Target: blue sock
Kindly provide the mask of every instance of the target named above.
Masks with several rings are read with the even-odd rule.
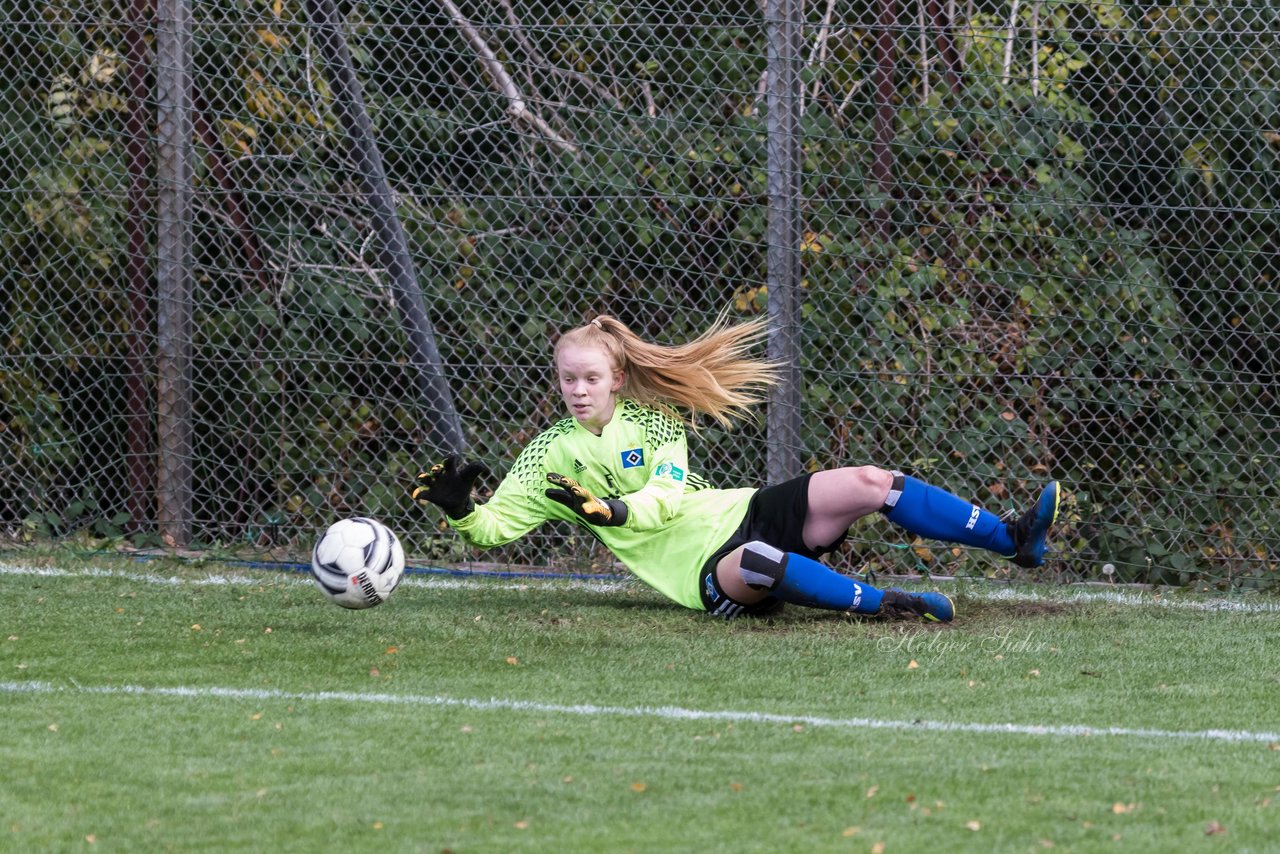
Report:
[[[818,561],[793,553],[787,553],[782,576],[769,590],[774,597],[789,603],[807,607],[872,614],[879,612],[883,593],[877,589],[858,582],[831,569]]]
[[[1016,550],[1005,525],[995,514],[980,508],[950,493],[909,476],[894,471],[895,479],[883,512],[888,519],[911,533],[921,537],[982,548],[1007,557],[1014,554]]]

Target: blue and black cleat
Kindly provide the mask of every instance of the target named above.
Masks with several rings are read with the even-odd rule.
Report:
[[[909,593],[897,588],[885,590],[881,605],[880,613],[895,619],[904,619],[916,617],[935,622],[951,622],[955,615],[955,608],[949,597],[939,592]]]
[[[1009,556],[1013,563],[1024,568],[1034,568],[1042,565],[1045,560],[1047,533],[1058,517],[1060,491],[1059,484],[1054,480],[1044,487],[1035,506],[1014,521],[1007,523],[1008,531],[1016,549],[1015,555]]]

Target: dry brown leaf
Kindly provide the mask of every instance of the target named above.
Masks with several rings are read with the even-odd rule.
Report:
[[[631,784],[631,790],[638,793],[646,791],[647,787],[645,783],[641,782],[635,782]]]
[[[877,794],[879,788],[878,785],[873,785],[867,789],[865,796],[868,800],[873,797]]]
[[[861,828],[857,826],[851,826],[845,828],[842,832],[842,836],[846,838],[850,838],[861,832]]]
[[[885,842],[879,841],[873,845],[871,850],[871,854],[884,854],[885,848]]]
[[[1205,835],[1213,835],[1226,834],[1228,830],[1221,824],[1215,820],[1208,823],[1205,828]]]
[[[519,662],[517,656],[508,656],[505,660],[507,664],[512,665],[518,665]]]
[[[981,830],[981,823],[975,819],[970,821],[966,822],[965,826],[968,830],[976,832]]]
[[[910,670],[918,669],[919,666],[917,661],[913,659],[907,664],[907,669]]]

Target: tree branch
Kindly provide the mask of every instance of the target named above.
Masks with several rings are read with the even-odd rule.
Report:
[[[622,104],[616,96],[586,74],[554,65],[539,52],[525,33],[522,25],[516,15],[511,0],[499,0],[499,4],[504,10],[506,18],[511,25],[513,35],[533,60],[553,74],[577,82],[590,90],[616,110],[622,110]]]
[[[1031,85],[1033,97],[1039,97],[1040,91],[1039,42],[1038,28],[1039,24],[1039,0],[1034,0],[1032,7],[1032,17],[1030,25],[1031,33]]]
[[[561,150],[576,154],[579,147],[558,134],[546,121],[530,110],[515,82],[478,30],[462,13],[458,6],[450,0],[438,0],[477,55],[488,76],[497,90],[507,101],[506,113],[517,122],[530,128]]]
[[[1013,45],[1016,34],[1019,6],[1019,0],[1012,0],[1008,24],[1006,43],[1004,47],[1003,64],[1001,83],[1003,87],[1010,83],[1013,52]]]
[[[828,0],[823,20],[811,52],[809,64],[815,71],[809,100],[817,100],[821,86],[821,74],[826,62],[828,47],[828,42],[831,32],[831,24],[834,12],[835,0]],[[804,106],[802,101],[799,111],[803,112]]]

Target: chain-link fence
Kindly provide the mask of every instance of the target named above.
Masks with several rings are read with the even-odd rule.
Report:
[[[727,312],[774,318],[774,354],[795,353],[796,382],[779,390],[761,423],[692,435],[691,457],[714,484],[750,486],[804,468],[867,462],[908,470],[996,510],[1024,507],[1048,477],[1062,480],[1067,495],[1054,558],[1035,578],[1097,578],[1109,562],[1117,580],[1274,585],[1280,541],[1276,528],[1279,326],[1280,7],[1269,1],[1113,3],[1072,0],[873,0],[620,6],[598,2],[242,0],[90,0],[28,5],[3,1],[3,268],[0,324],[0,524],[17,543],[47,538],[292,553],[339,514],[374,514],[400,531],[416,559],[580,566],[607,558],[585,536],[555,525],[498,552],[473,554],[405,498],[416,471],[462,446],[502,474],[527,440],[563,414],[551,381],[550,346],[557,332],[607,311],[659,343],[687,339]],[[907,539],[885,522],[858,524],[841,566],[975,576],[1008,572],[1002,561]]]

